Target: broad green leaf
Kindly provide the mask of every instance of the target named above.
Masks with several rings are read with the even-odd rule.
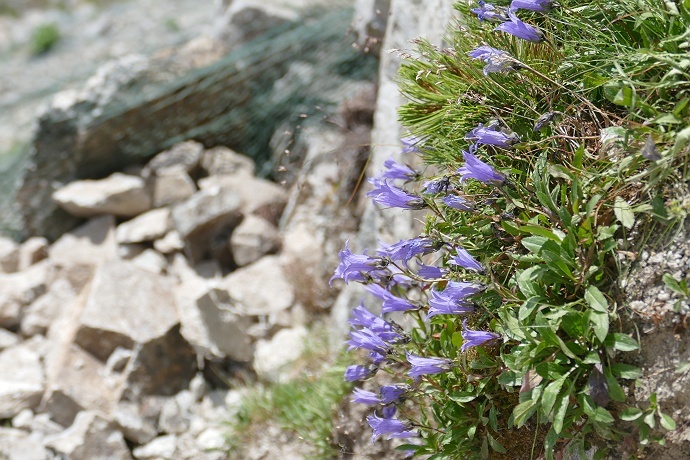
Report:
[[[637,367],[631,365],[620,363],[618,363],[611,366],[611,370],[613,374],[621,378],[628,379],[637,379],[643,376],[642,370]]]
[[[622,402],[626,401],[626,396],[620,385],[613,375],[609,367],[604,368],[604,373],[609,389],[609,396],[613,401]]]
[[[548,238],[541,236],[529,236],[531,237],[526,237],[521,240],[521,244],[532,253],[539,254],[543,246],[548,240]]]
[[[687,127],[677,133],[676,133],[674,145],[672,149],[672,154],[675,155],[679,153],[688,143],[690,140],[690,126]]]
[[[647,426],[648,426],[653,429],[655,428],[656,424],[655,418],[654,416],[654,412],[650,412],[645,416],[643,420]]]
[[[619,222],[627,229],[631,229],[634,225],[635,221],[635,217],[631,207],[628,203],[619,196],[616,196],[614,204],[614,213]]]
[[[563,391],[561,396],[557,399],[554,410],[553,429],[558,435],[562,431],[565,417],[569,405],[570,399],[570,386]]]
[[[585,295],[585,299],[589,306],[594,310],[601,313],[608,313],[608,303],[606,299],[599,289],[595,286],[588,286]]]
[[[543,298],[536,296],[532,296],[525,301],[520,307],[518,313],[518,319],[523,322],[529,317],[536,307],[538,307]]]
[[[621,351],[633,351],[638,349],[639,345],[636,340],[629,336],[625,334],[617,333],[610,333],[606,338],[604,342],[604,346],[611,348]]]
[[[569,374],[566,374],[561,377],[547,385],[542,396],[541,406],[542,414],[546,417],[548,417],[555,404],[557,397],[561,390],[561,389]]]
[[[659,411],[660,421],[661,426],[670,431],[671,430],[675,430],[676,428],[676,424],[675,422],[670,416]]]
[[[538,284],[538,281],[543,270],[541,266],[535,265],[525,270],[519,271],[516,276],[516,280],[523,295],[527,298],[537,296],[541,296],[542,290]]]
[[[594,411],[591,417],[594,421],[596,421],[607,424],[613,423],[614,419],[610,412],[602,407],[597,406]]]
[[[685,297],[687,295],[678,282],[670,273],[665,273],[662,278],[662,280],[667,288],[676,293],[680,295]]]
[[[607,313],[601,313],[594,311],[590,311],[589,319],[593,327],[593,331],[601,343],[605,340],[608,333],[609,325],[609,318]]]
[[[540,236],[560,243],[563,240],[558,235],[551,230],[544,227],[539,226],[535,225],[520,225],[519,228],[520,232],[537,236]]]
[[[683,363],[679,363],[675,371],[677,373],[684,373],[690,370],[690,363],[688,362],[681,362]]]
[[[513,413],[513,423],[518,429],[522,427],[532,415],[533,415],[537,408],[535,402],[531,399],[530,399],[519,404],[514,408]]]
[[[452,393],[448,395],[449,399],[459,403],[465,403],[470,402],[477,398],[476,394],[468,392],[455,392],[457,393]]]
[[[635,420],[639,418],[643,415],[643,411],[638,408],[634,407],[629,407],[620,412],[619,416],[622,420],[627,421],[631,421]]]

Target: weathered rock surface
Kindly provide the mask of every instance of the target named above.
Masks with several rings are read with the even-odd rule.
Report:
[[[133,453],[135,458],[139,460],[174,460],[177,446],[177,436],[173,434],[168,434],[154,439],[147,444],[141,446],[134,449]]]
[[[139,445],[145,444],[155,438],[158,433],[154,423],[141,415],[137,404],[129,402],[120,402],[113,412],[114,422],[119,429],[123,434],[124,438]]]
[[[11,239],[0,235],[0,272],[11,273],[18,269],[19,259],[19,245]]]
[[[242,222],[233,232],[230,238],[230,247],[234,262],[239,266],[244,266],[256,261],[268,254],[276,252],[280,248],[281,240],[280,235],[276,227],[264,219],[253,215],[249,215],[244,218]]]
[[[18,270],[21,271],[28,269],[32,265],[44,259],[48,256],[48,247],[49,243],[47,239],[43,237],[32,237],[25,241],[19,248],[19,257]]]
[[[254,214],[263,218],[272,223],[277,223],[287,202],[287,193],[284,188],[268,180],[241,174],[235,175],[224,175],[212,176],[200,180],[199,185],[202,190],[221,190],[239,194],[241,201],[241,210],[245,215]]]
[[[184,242],[181,238],[179,234],[176,230],[171,230],[162,238],[154,241],[154,248],[158,251],[163,254],[169,254],[184,249]]]
[[[33,336],[37,334],[45,334],[50,325],[55,321],[62,309],[67,308],[72,302],[76,301],[77,293],[72,284],[66,278],[60,278],[51,284],[47,292],[29,305],[25,310],[22,316],[20,330],[23,335],[28,336]]]
[[[218,255],[227,250],[227,239],[234,227],[238,225],[241,220],[241,199],[235,192],[217,187],[208,187],[196,193],[186,201],[177,205],[173,209],[172,215],[175,227],[181,237],[185,241],[187,253],[192,260],[197,262],[214,255]]]
[[[151,210],[119,225],[116,231],[116,239],[118,243],[138,243],[152,241],[163,237],[173,228],[172,221],[169,209],[165,208]]]
[[[8,348],[0,352],[0,419],[12,418],[24,409],[34,409],[40,402],[44,387],[44,373],[39,355],[24,345],[20,344]]]
[[[267,256],[252,264],[241,268],[226,276],[219,286],[227,290],[241,312],[246,315],[270,315],[289,308],[294,303],[294,287],[287,281],[278,256]]]
[[[191,141],[186,141],[175,145],[170,149],[157,154],[147,165],[145,169],[145,175],[164,175],[174,171],[183,171],[190,174],[198,165],[204,150],[203,145],[197,142]]]
[[[0,327],[13,328],[19,324],[24,308],[44,293],[50,280],[52,270],[50,264],[46,261],[45,263],[37,264],[22,272],[6,274],[0,273],[0,323]]]
[[[195,183],[187,173],[181,169],[174,169],[161,175],[150,178],[149,182],[151,186],[154,207],[161,207],[179,203],[192,196],[197,190]]]
[[[259,377],[265,380],[275,382],[284,381],[290,377],[289,367],[301,356],[304,349],[307,330],[303,327],[288,329],[284,329],[277,332],[273,338],[269,340],[261,340],[257,342],[254,363],[254,367]]]
[[[50,457],[48,451],[44,448],[38,435],[30,434],[23,430],[6,427],[0,427],[0,458],[7,460],[45,460]]]
[[[255,174],[255,163],[251,158],[240,154],[229,148],[220,146],[205,151],[201,159],[201,166],[208,176],[222,175],[229,175],[242,174],[252,176]]]
[[[106,374],[106,366],[92,355],[76,345],[72,344],[61,348],[56,348],[50,351],[46,359],[47,389],[41,404],[41,410],[49,413],[56,422],[66,427],[71,425],[79,412],[83,410],[95,410],[108,414],[118,399],[120,392],[120,379],[116,376]]]
[[[65,210],[76,217],[90,217],[105,214],[127,217],[135,216],[150,209],[152,205],[150,195],[146,187],[145,181],[139,177],[119,173],[115,173],[105,179],[97,180],[86,180],[73,182],[53,193],[53,200]]]
[[[84,309],[79,319],[79,325],[75,342],[104,362],[116,347],[132,348],[136,343],[143,344],[164,337],[178,321],[170,286],[168,281],[138,267],[134,263],[123,261],[113,261],[99,267],[95,274]]]
[[[212,356],[221,357],[228,357],[236,361],[247,362],[251,360],[252,350],[247,332],[251,321],[239,315],[237,309],[233,309],[233,303],[227,292],[217,289],[211,289],[196,300],[196,303],[208,342],[204,344]]]
[[[50,260],[56,265],[67,268],[92,267],[101,262],[117,258],[117,247],[114,235],[115,219],[111,216],[102,216],[91,219],[81,226],[61,236],[48,250]]]
[[[19,337],[15,334],[3,328],[0,328],[0,351],[13,346],[19,343]]]
[[[115,429],[114,425],[96,411],[82,411],[77,416],[73,424],[65,431],[57,435],[47,438],[46,446],[61,455],[65,456],[71,460],[130,460],[132,457],[121,433]]]

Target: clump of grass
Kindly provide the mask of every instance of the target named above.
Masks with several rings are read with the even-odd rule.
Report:
[[[268,425],[275,425],[301,438],[308,447],[312,459],[331,459],[337,452],[337,448],[332,444],[333,419],[341,400],[351,389],[351,385],[343,380],[343,374],[348,361],[346,356],[340,352],[334,359],[328,350],[326,333],[317,331],[308,339],[301,361],[295,365],[302,369],[300,376],[290,382],[254,387],[246,394],[234,420],[230,422],[229,450],[241,458],[243,445]]]
[[[44,24],[35,29],[31,37],[30,44],[31,54],[35,56],[44,55],[54,48],[59,41],[61,37],[59,29],[55,24]]]

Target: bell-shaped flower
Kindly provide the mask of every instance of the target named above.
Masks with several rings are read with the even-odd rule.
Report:
[[[467,318],[463,322],[463,330],[461,334],[464,340],[464,341],[461,347],[461,351],[465,351],[467,348],[472,347],[480,346],[490,341],[500,338],[500,335],[493,333],[485,331],[474,331],[467,329]]]
[[[518,18],[513,11],[509,11],[509,20],[501,24],[494,29],[507,33],[524,40],[534,42],[542,42],[544,37],[541,31],[530,25],[525,23]]]
[[[465,165],[457,170],[457,172],[461,177],[461,181],[471,178],[488,184],[501,185],[505,182],[506,178],[505,176],[494,169],[494,168],[480,160],[470,152],[463,151],[463,156],[465,160]]]
[[[484,272],[484,267],[471,256],[468,251],[461,247],[457,247],[457,255],[452,258],[449,262],[449,264],[456,265],[468,270],[479,272]]]
[[[428,254],[437,250],[441,247],[442,243],[437,242],[430,238],[422,237],[419,237],[406,240],[402,240],[396,243],[389,245],[382,244],[380,249],[377,251],[377,255],[388,258],[393,261],[400,261],[405,268],[409,260],[416,255]]]
[[[453,361],[449,359],[433,357],[429,358],[414,355],[408,352],[407,355],[407,360],[412,366],[408,374],[415,379],[421,376],[446,372],[452,367]]]
[[[552,9],[551,0],[513,0],[510,5],[510,9],[513,10],[524,9],[539,12],[547,12]]]
[[[392,185],[384,178],[373,178],[368,180],[374,187],[371,191],[367,192],[366,196],[371,197],[374,202],[387,207],[393,207],[405,209],[423,209],[426,205],[424,201],[420,196],[411,194],[400,188]]]
[[[479,145],[482,144],[495,146],[503,148],[509,148],[520,142],[519,136],[512,132],[506,132],[499,127],[496,123],[485,126],[481,122],[478,126],[466,134],[465,139],[469,141],[474,142]]]
[[[463,211],[473,211],[474,209],[473,203],[472,203],[457,195],[448,195],[442,199],[442,202],[451,208]]]
[[[411,303],[407,300],[394,295],[386,289],[376,284],[365,285],[366,290],[383,301],[381,309],[382,313],[389,313],[395,311],[404,311],[415,310],[419,308],[418,306]]]
[[[386,263],[379,258],[370,257],[365,254],[353,254],[348,248],[349,240],[345,242],[345,248],[339,252],[340,263],[336,269],[334,274],[329,281],[329,285],[332,285],[332,281],[336,279],[343,279],[347,284],[351,281],[357,281],[362,282],[368,280],[367,275],[372,276],[374,271],[384,270]]]
[[[477,15],[480,20],[484,20],[492,22],[501,22],[509,20],[507,8],[503,7],[484,2],[483,0],[479,0],[479,8],[475,8],[471,9],[472,13]]]
[[[420,436],[417,432],[411,428],[409,424],[398,419],[377,417],[376,413],[367,417],[367,422],[373,430],[372,444],[378,436],[385,435],[389,438],[410,438]]]
[[[346,381],[352,382],[362,380],[367,378],[371,376],[378,368],[375,366],[352,365],[347,367],[344,376]]]
[[[415,180],[419,177],[419,173],[414,170],[407,165],[398,163],[391,157],[384,162],[384,171],[379,176],[380,179],[389,179],[394,180],[399,179],[407,181],[411,180]]]

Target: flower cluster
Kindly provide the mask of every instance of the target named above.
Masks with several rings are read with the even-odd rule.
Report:
[[[540,42],[544,40],[543,33],[533,26],[525,23],[519,19],[515,13],[520,9],[525,9],[540,12],[548,12],[551,8],[551,0],[513,0],[509,8],[493,5],[480,0],[479,7],[471,10],[471,12],[477,15],[480,20],[500,23],[494,30],[501,31],[527,41]]]
[[[466,248],[438,237],[420,236],[390,244],[381,243],[373,255],[352,253],[347,242],[340,254],[340,262],[331,280],[363,283],[367,291],[380,302],[381,316],[397,312],[416,316],[428,323],[436,316],[467,316],[477,313],[474,298],[487,288],[481,283],[453,279],[461,272],[466,277],[479,277],[486,272],[485,266]],[[383,366],[392,371],[402,365],[407,369],[407,381],[392,385],[384,385],[374,391],[355,388],[352,401],[377,407],[367,420],[374,433],[373,440],[382,435],[391,438],[406,438],[419,436],[413,422],[396,417],[398,407],[412,395],[417,395],[421,379],[452,371],[457,365],[457,356],[434,356],[424,353],[424,344],[414,343],[408,331],[366,308],[363,300],[353,311],[349,321],[352,328],[346,343],[349,350],[357,349],[365,351],[369,358],[369,364],[348,366],[344,378],[353,383],[369,379]],[[503,146],[510,147],[518,141],[516,136],[489,123],[486,128],[480,125],[467,136],[475,141],[464,154],[465,165],[456,172],[424,183],[424,194],[416,194],[402,188],[394,181],[404,181],[403,185],[422,181],[422,176],[409,166],[400,164],[391,158],[384,163],[384,170],[372,181],[374,189],[368,194],[376,203],[408,209],[418,209],[437,199],[451,209],[473,213],[475,204],[459,194],[465,181],[472,179],[493,186],[501,186],[507,177],[473,155],[481,143],[498,146],[497,142],[482,142],[491,136],[504,139]],[[460,352],[501,338],[493,332],[468,330],[466,317],[462,334],[464,341]],[[433,256],[440,264],[425,264],[421,258]]]

